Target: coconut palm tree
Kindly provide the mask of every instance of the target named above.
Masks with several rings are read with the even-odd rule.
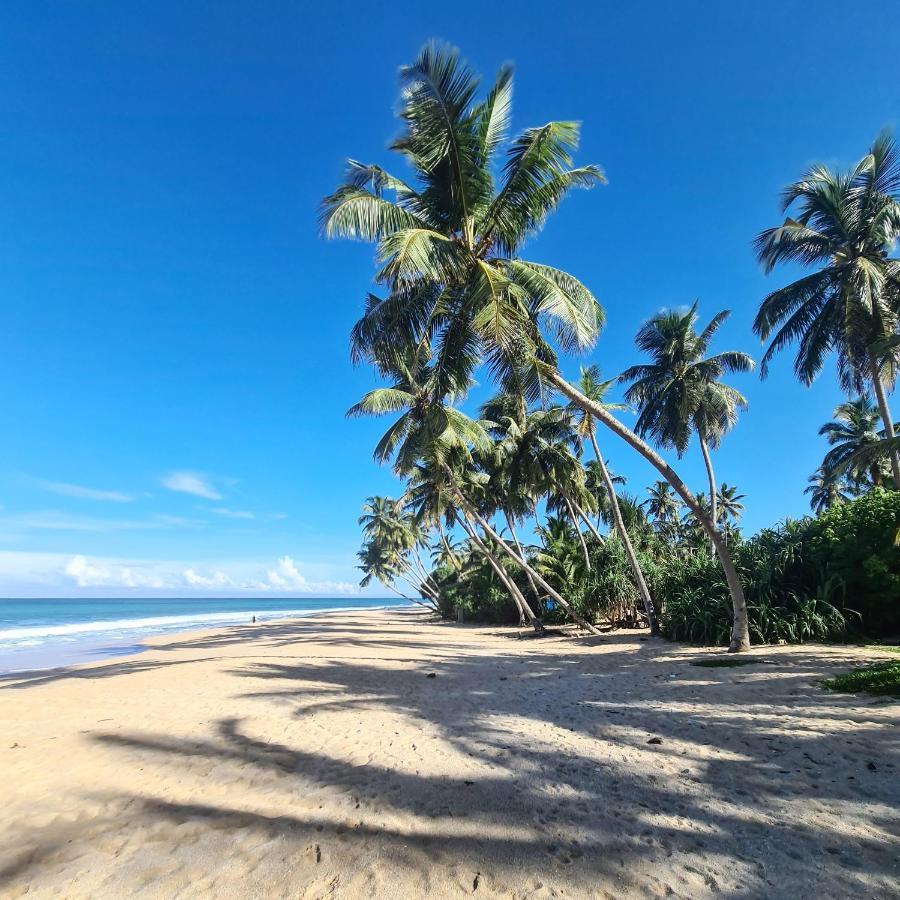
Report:
[[[423,534],[411,517],[404,514],[399,501],[384,496],[373,496],[366,500],[358,523],[363,526],[364,546],[358,555],[364,572],[363,587],[375,576],[386,586],[393,590],[393,583],[399,576],[422,596],[436,603],[439,597],[439,588],[429,576],[415,550],[423,542]]]
[[[665,481],[657,481],[647,489],[648,499],[643,502],[648,515],[652,517],[658,529],[664,531],[674,523],[677,523],[680,513],[680,503],[674,493],[670,484]]]
[[[504,66],[484,101],[476,101],[478,78],[452,48],[429,44],[413,64],[401,68],[403,134],[390,145],[412,166],[415,178],[410,185],[377,166],[350,161],[346,181],[322,204],[321,225],[325,236],[355,238],[377,242],[380,268],[375,280],[387,291],[385,297],[370,296],[364,315],[351,332],[353,358],[378,362],[383,350],[429,341],[435,349],[435,382],[439,395],[454,393],[466,384],[485,353],[495,377],[507,390],[535,400],[541,387],[534,360],[554,362],[556,355],[537,327],[546,323],[563,349],[585,348],[594,342],[602,321],[602,311],[591,293],[573,275],[519,257],[520,248],[573,188],[591,188],[605,180],[597,166],[573,167],[572,153],[580,140],[577,122],[553,122],[523,131],[507,148],[499,185],[493,176],[508,129],[512,94],[512,69]]]
[[[847,392],[863,392],[866,382],[873,386],[887,438],[895,435],[886,395],[894,380],[898,349],[890,340],[896,334],[900,309],[900,259],[890,256],[900,235],[900,153],[889,132],[881,133],[866,155],[847,172],[820,165],[813,166],[799,181],[787,187],[782,196],[782,211],[797,210],[780,226],[764,230],[755,240],[756,253],[768,275],[780,263],[798,263],[816,270],[769,294],[762,302],[753,327],[763,341],[771,339],[759,369],[764,378],[773,355],[791,343],[799,343],[793,369],[806,386],[818,375],[829,352],[836,352],[841,384]],[[895,484],[900,485],[900,458],[895,451],[889,457]]]
[[[550,384],[570,400],[576,401],[646,458],[672,485],[688,506],[696,510],[719,552],[736,612],[732,650],[750,646],[742,586],[724,543],[678,474],[643,440],[567,382],[558,371],[556,354],[544,334],[549,330],[557,346],[565,352],[591,347],[602,324],[602,311],[590,291],[568,272],[522,259],[519,251],[573,187],[593,188],[604,179],[596,166],[573,167],[572,154],[580,138],[577,122],[554,122],[524,131],[508,145],[499,186],[494,178],[497,157],[507,130],[512,90],[512,70],[504,67],[484,101],[476,101],[478,79],[451,48],[428,45],[413,64],[402,68],[403,96],[400,114],[406,129],[391,147],[404,156],[415,174],[411,185],[377,166],[350,161],[346,181],[322,204],[321,227],[327,237],[350,237],[376,242],[380,268],[376,277],[384,295],[369,294],[364,314],[350,334],[353,359],[370,361],[377,367],[400,347],[427,345],[435,348],[433,366],[436,397],[464,392],[478,363],[487,360],[492,376],[502,388],[531,402],[540,397],[542,383]]]
[[[824,424],[819,430],[819,434],[826,437],[832,449],[826,453],[821,466],[821,471],[836,477],[845,477],[857,493],[869,486],[882,486],[886,474],[883,469],[884,460],[870,459],[862,464],[860,452],[884,442],[884,430],[878,428],[880,414],[878,409],[871,401],[868,395],[864,394],[856,398],[843,402],[836,407],[833,414],[834,419]]]
[[[626,528],[614,486],[597,441],[595,421],[591,413],[578,404],[569,401],[568,409],[575,422],[575,433],[581,441],[590,441],[597,466],[605,488],[611,514],[616,530],[625,550],[652,633],[658,633],[658,626],[650,592]],[[579,391],[595,403],[609,410],[623,409],[624,405],[607,402],[605,398],[615,380],[601,380],[599,367],[593,365],[588,367],[582,367],[578,387]]]
[[[711,501],[711,521],[718,526],[715,476],[709,447],[716,448],[724,435],[736,422],[738,411],[747,408],[747,401],[738,391],[718,380],[726,373],[749,372],[753,367],[753,360],[738,350],[706,356],[712,338],[731,313],[727,310],[717,313],[702,331],[697,332],[697,302],[685,314],[672,310],[659,313],[642,326],[636,337],[637,347],[651,356],[652,362],[631,367],[620,376],[620,380],[632,382],[625,394],[626,400],[639,408],[639,417],[635,429],[639,435],[650,435],[662,446],[674,448],[680,458],[686,449],[692,434],[697,435],[707,472]]]
[[[850,499],[845,490],[843,479],[836,477],[833,472],[825,472],[821,468],[808,478],[809,483],[804,493],[810,495],[810,505],[817,516],[832,506]]]
[[[744,511],[744,506],[741,502],[746,496],[739,493],[737,488],[723,482],[717,492],[717,504],[719,520],[725,525],[731,522],[737,525]]]

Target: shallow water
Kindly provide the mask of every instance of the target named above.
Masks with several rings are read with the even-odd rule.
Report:
[[[379,598],[201,598],[179,599],[168,598],[76,599],[0,599],[0,673],[73,664],[107,656],[139,652],[143,649],[142,640],[153,635],[252,622],[253,617],[260,621],[301,616],[325,611],[369,609],[403,605],[402,601]]]

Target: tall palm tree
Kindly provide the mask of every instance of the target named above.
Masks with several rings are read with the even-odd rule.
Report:
[[[614,486],[597,441],[595,421],[591,413],[579,405],[570,401],[568,408],[576,423],[575,429],[579,439],[590,441],[594,455],[606,492],[616,530],[625,550],[652,633],[656,634],[659,630],[651,595],[624,522]],[[581,393],[597,404],[608,410],[622,409],[624,405],[609,403],[605,398],[615,380],[602,381],[598,367],[593,365],[589,367],[582,367],[578,387]]]
[[[573,167],[572,154],[580,138],[577,122],[554,122],[526,130],[508,145],[499,188],[492,173],[507,130],[512,90],[512,70],[504,67],[484,101],[476,102],[478,80],[453,49],[429,45],[401,74],[403,93],[401,113],[406,129],[391,147],[404,156],[416,175],[410,185],[377,166],[350,161],[346,182],[322,202],[321,228],[326,236],[357,238],[377,243],[380,267],[377,277],[385,296],[369,295],[364,314],[351,333],[352,358],[376,364],[400,347],[427,344],[435,348],[434,373],[437,396],[464,390],[476,366],[486,358],[493,378],[506,390],[533,402],[540,396],[542,380],[580,404],[648,460],[696,512],[718,549],[736,612],[731,650],[750,647],[743,589],[724,542],[717,538],[715,526],[675,471],[649,445],[609,413],[582,395],[558,373],[556,354],[543,334],[547,328],[564,352],[591,347],[602,324],[602,311],[592,294],[572,274],[520,258],[519,251],[573,187],[590,188],[604,180],[596,166]]]
[[[621,380],[631,382],[625,398],[639,408],[636,430],[639,435],[650,435],[662,446],[674,448],[680,457],[686,449],[692,434],[697,435],[707,472],[710,492],[712,523],[718,525],[715,476],[709,447],[716,448],[724,435],[736,422],[738,410],[747,409],[747,402],[741,393],[718,380],[726,373],[749,372],[754,366],[748,354],[732,350],[706,357],[712,337],[731,313],[727,310],[717,313],[701,332],[697,332],[697,302],[685,314],[670,310],[659,313],[642,326],[636,337],[637,347],[650,355],[653,362],[631,367],[620,376]]]
[[[439,394],[452,393],[467,383],[485,353],[495,377],[508,390],[536,400],[541,388],[534,361],[555,361],[555,354],[538,327],[546,323],[564,350],[590,347],[602,323],[602,311],[592,294],[569,273],[519,257],[522,244],[535,233],[573,187],[590,188],[605,180],[597,166],[573,167],[572,151],[577,147],[580,129],[577,122],[554,122],[524,131],[508,145],[499,186],[493,175],[508,131],[512,93],[512,69],[504,66],[484,101],[476,102],[478,78],[451,47],[426,45],[414,63],[401,69],[403,134],[390,145],[410,163],[416,178],[410,185],[377,166],[350,161],[346,182],[322,202],[321,225],[325,236],[357,238],[377,243],[380,268],[375,280],[387,291],[383,298],[371,294],[363,317],[353,329],[351,342],[354,358],[378,361],[381,349],[430,342],[435,348],[435,380]]]
[[[793,365],[798,378],[808,386],[819,373],[829,352],[836,351],[841,384],[847,392],[863,392],[866,382],[873,386],[887,438],[895,436],[886,394],[894,380],[898,348],[889,341],[897,332],[900,301],[900,259],[890,256],[900,235],[900,153],[889,132],[881,133],[866,155],[847,172],[820,165],[813,166],[799,181],[787,187],[782,196],[782,211],[797,210],[780,226],[764,230],[755,240],[756,252],[768,275],[780,263],[798,263],[816,270],[769,294],[761,303],[753,328],[764,341],[774,333],[759,370],[764,378],[773,354],[795,341],[800,345]],[[900,486],[900,458],[896,452],[889,454],[894,482]]]
[[[363,526],[364,546],[358,555],[364,572],[363,587],[373,577],[377,577],[383,584],[393,590],[393,582],[398,576],[420,594],[435,603],[439,597],[439,589],[425,570],[416,552],[416,548],[422,542],[422,532],[411,518],[403,513],[400,502],[391,498],[374,495],[366,500],[358,523]]]
[[[880,417],[879,409],[873,405],[868,395],[864,394],[856,398],[843,402],[836,407],[833,414],[834,419],[824,424],[819,430],[819,434],[826,437],[832,449],[826,453],[821,466],[822,473],[830,473],[835,477],[844,477],[859,491],[868,485],[881,486],[884,479],[881,460],[871,459],[863,463],[860,459],[862,451],[882,443],[884,439],[884,431],[877,428]]]

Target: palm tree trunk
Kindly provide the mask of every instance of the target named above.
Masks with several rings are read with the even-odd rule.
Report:
[[[587,570],[591,572],[591,563],[588,549],[582,532],[580,526],[580,520],[576,513],[572,503],[564,493],[562,495],[570,515],[574,527],[580,543]]]
[[[592,534],[599,543],[602,544],[604,539],[598,530],[593,524],[584,509],[573,499],[570,501],[581,520],[585,523]]]
[[[467,516],[463,519],[463,526],[472,540],[486,558],[489,564],[512,597],[517,607],[520,618],[520,625],[527,622],[539,630],[535,624],[536,618],[524,598],[514,581],[509,577],[499,561],[480,537]]]
[[[564,395],[613,431],[656,468],[679,495],[708,533],[718,554],[728,585],[733,607],[733,622],[729,652],[736,652],[750,649],[750,642],[746,602],[740,580],[726,545],[707,512],[699,506],[695,497],[678,475],[658,453],[599,404],[592,401],[570,384],[556,371],[550,370],[546,372],[546,379]]]
[[[526,573],[530,573],[537,583],[541,585],[560,606],[571,616],[573,620],[583,628],[593,634],[600,635],[600,631],[581,617],[561,595],[522,557],[512,550],[506,542],[502,540],[465,497],[452,478],[452,475],[447,468],[447,473],[450,478],[458,499],[465,511],[475,519],[485,532],[495,540],[500,548],[516,562]]]
[[[524,551],[515,530],[510,513],[505,508],[504,513],[509,530],[520,556],[524,557]],[[531,590],[536,602],[540,603],[540,596],[535,583],[531,575],[526,572],[526,574]]]
[[[458,574],[462,573],[462,567],[454,552],[452,550],[447,539],[443,526],[439,518],[437,526],[439,531],[440,538],[450,561]]]
[[[426,570],[418,554],[418,548],[411,555],[416,564],[417,571],[422,579],[423,585],[428,585],[436,595],[440,595],[440,587],[434,579],[431,573]]]
[[[886,439],[893,439],[895,435],[894,425],[888,404],[879,366],[876,360],[872,357],[870,363],[874,389],[883,422]],[[890,454],[892,476],[895,490],[900,490],[900,454],[894,449]]]
[[[711,515],[714,528],[718,528],[718,512],[716,486],[716,481],[710,454],[705,438],[699,434],[700,445],[706,468],[708,477],[710,492]],[[710,546],[711,555],[715,556],[715,546],[711,539]]]
[[[609,473],[599,449],[593,427],[591,428],[590,437],[593,449],[610,502],[615,526],[628,558],[649,623],[651,634],[655,635],[659,633],[659,628],[650,592],[623,520],[617,496]]]

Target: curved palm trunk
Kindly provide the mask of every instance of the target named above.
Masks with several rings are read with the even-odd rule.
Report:
[[[604,539],[597,528],[592,523],[585,510],[574,500],[570,501],[580,517],[584,522],[595,538],[601,545],[604,541]]]
[[[729,652],[737,652],[750,648],[750,642],[746,603],[739,577],[724,541],[707,512],[697,502],[695,497],[668,463],[645,442],[599,404],[592,401],[570,384],[557,371],[550,371],[545,374],[548,381],[564,395],[613,431],[656,468],[679,495],[708,533],[719,557],[728,585],[733,607],[733,624]]]
[[[651,595],[622,517],[615,489],[599,448],[593,428],[591,428],[590,437],[593,449],[610,502],[615,526],[628,558],[649,624],[652,636],[659,634],[659,628]]]
[[[526,573],[530,573],[537,583],[541,585],[560,606],[571,616],[573,620],[583,628],[593,634],[600,635],[600,631],[581,617],[571,606],[526,560],[511,549],[507,543],[500,538],[489,524],[468,501],[452,479],[452,476],[447,469],[459,501],[462,505],[464,510],[474,518],[485,532],[493,538],[500,548],[516,562]]]
[[[880,371],[877,361],[872,357],[870,364],[874,389],[884,426],[885,438],[889,440],[895,437],[894,425],[888,404]],[[890,454],[891,469],[895,490],[900,490],[900,454],[894,449]]]
[[[438,520],[438,529],[441,541],[448,556],[458,575],[462,573],[462,567],[454,552],[450,546],[441,522]]]
[[[486,558],[489,564],[512,597],[517,607],[520,618],[520,624],[530,623],[537,630],[541,630],[541,626],[515,582],[508,575],[495,555],[481,538],[467,517],[463,521],[463,526],[472,540]]]
[[[504,508],[504,514],[509,530],[520,556],[524,558],[525,554],[514,527],[511,514]],[[540,602],[540,596],[533,578],[527,571],[526,574],[531,590],[536,602]]]
[[[700,435],[700,446],[707,472],[710,491],[711,515],[714,527],[718,529],[718,512],[715,476],[709,450],[704,437]],[[715,556],[715,545],[711,540],[710,545],[711,554]]]
[[[572,503],[564,493],[563,498],[565,502],[571,518],[572,522],[580,543],[587,570],[591,571],[591,563],[589,553],[585,539],[580,527],[580,519],[576,513]]]

